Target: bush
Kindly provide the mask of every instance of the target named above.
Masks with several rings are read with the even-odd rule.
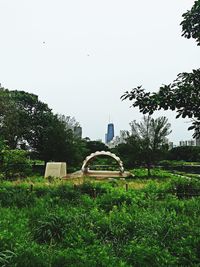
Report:
[[[35,202],[35,196],[33,192],[30,192],[30,189],[21,187],[22,186],[10,186],[6,187],[0,186],[0,205],[4,207],[10,207],[17,206],[18,208],[27,207],[34,204]]]
[[[12,259],[15,255],[15,253],[9,250],[5,250],[5,251],[0,252],[0,266],[5,267],[9,265],[12,260]]]
[[[175,266],[176,262],[176,258],[171,255],[167,250],[164,250],[159,247],[155,245],[150,246],[147,244],[141,243],[136,241],[132,241],[125,249],[125,254],[128,260],[128,263],[132,266],[153,266],[157,267],[164,266]]]
[[[107,192],[108,191],[108,187],[103,186],[97,183],[86,182],[80,185],[76,186],[76,189],[80,191],[83,194],[87,194],[92,197],[101,195]]]
[[[48,262],[48,258],[42,253],[41,248],[38,248],[38,247],[31,244],[29,244],[25,247],[21,247],[21,249],[17,251],[17,255],[13,258],[12,263],[13,264],[9,266],[24,267],[47,267],[49,266]]]
[[[123,205],[130,205],[134,202],[133,197],[130,192],[128,192],[120,191],[119,189],[117,190],[113,190],[113,191],[102,196],[98,199],[98,203],[100,207],[101,208],[106,211],[108,212],[113,209],[114,206],[120,207]]]
[[[54,190],[52,190],[51,195],[53,197],[58,197],[62,200],[67,200],[71,202],[75,202],[75,203],[79,202],[80,198],[80,192],[79,192],[72,187],[72,185],[67,185],[67,184],[65,185],[60,185]]]
[[[88,183],[74,187],[70,184],[54,185],[35,183],[32,193],[28,184],[6,181],[0,183],[0,198],[3,207],[0,207],[0,251],[11,251],[11,255],[6,252],[0,260],[0,267],[2,262],[8,266],[56,267],[75,266],[118,266],[122,267],[135,266],[198,266],[200,259],[199,248],[200,242],[199,227],[200,197],[181,197],[183,192],[189,192],[192,196],[195,190],[199,190],[199,180],[173,176],[166,181],[159,182],[146,180],[145,188],[125,191],[125,188],[113,187],[107,183]],[[89,196],[94,187],[99,194],[95,200]]]
[[[94,245],[85,247],[81,249],[80,248],[68,249],[64,251],[57,253],[57,254],[53,259],[51,267],[73,267],[77,266],[84,267],[99,267],[116,266],[123,267],[127,266],[114,256],[110,247],[111,246],[100,244],[96,244]]]
[[[31,230],[33,234],[34,239],[39,243],[49,243],[59,241],[62,239],[63,239],[65,232],[65,219],[63,216],[52,213],[48,214],[46,214],[37,219],[37,221],[35,220],[33,224],[31,226],[32,229]]]
[[[182,176],[180,177],[178,177],[172,180],[171,179],[170,186],[169,191],[170,191],[175,194],[178,198],[188,198],[198,196],[200,196],[200,181],[194,178],[190,178]]]
[[[30,174],[31,172],[31,166],[30,162],[27,158],[27,152],[23,150],[20,150],[16,149],[14,150],[3,150],[2,153],[3,162],[2,163],[1,170],[3,173],[5,177],[5,179],[10,179],[23,178]]]

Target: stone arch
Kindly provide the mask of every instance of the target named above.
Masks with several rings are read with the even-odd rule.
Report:
[[[107,156],[113,158],[118,164],[120,169],[120,173],[123,173],[124,171],[123,163],[119,157],[118,157],[113,153],[106,151],[95,151],[97,152],[93,153],[86,157],[86,159],[84,161],[81,169],[83,173],[87,173],[88,171],[88,166],[91,161],[95,158],[99,156]]]

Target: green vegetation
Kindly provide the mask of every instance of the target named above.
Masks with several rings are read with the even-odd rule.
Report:
[[[150,169],[151,171],[152,165],[156,164],[159,160],[163,159],[168,149],[168,145],[166,145],[166,138],[170,133],[170,125],[166,117],[159,117],[156,119],[154,119],[149,116],[144,116],[141,122],[132,121],[130,124],[131,128],[130,134],[128,131],[127,133],[126,144],[120,144],[112,150],[118,155],[119,155],[124,162],[126,167],[130,168],[137,166],[146,166],[148,171],[149,177],[151,174]]]
[[[177,148],[167,152],[164,140],[169,133],[169,125],[165,117],[161,117],[155,120],[145,116],[142,123],[131,122],[132,133],[127,136],[127,142],[116,147],[114,151],[125,162],[125,166],[129,168],[145,164],[146,168],[133,169],[134,178],[130,177],[126,179],[92,180],[86,177],[63,180],[52,177],[45,179],[38,176],[26,177],[33,172],[33,165],[44,166],[46,162],[50,160],[67,162],[72,170],[79,169],[81,163],[85,156],[97,150],[107,150],[106,146],[100,142],[77,138],[74,133],[73,128],[80,125],[74,119],[53,113],[47,104],[41,102],[36,95],[20,91],[10,91],[0,87],[0,249],[0,267],[64,267],[77,266],[90,267],[117,266],[121,267],[144,266],[200,266],[200,179],[198,175],[181,172],[174,174],[155,168],[150,173],[150,169],[158,160],[165,159],[159,163],[166,167],[189,166],[193,165],[182,161],[200,161],[200,153],[199,148]],[[188,73],[183,73],[170,85],[161,87],[158,93],[146,93],[140,86],[124,94],[121,99],[133,100],[133,107],[138,106],[141,112],[151,114],[158,109],[172,109],[178,112],[177,117],[187,117],[196,119],[190,129],[195,129],[195,136],[200,136],[200,116],[199,112],[200,86],[200,69]],[[184,19],[182,23],[183,35],[188,38],[193,37],[199,43],[199,14],[200,0],[194,2],[192,9],[183,15]],[[105,165],[113,163],[110,159],[99,158],[90,163],[96,165]]]
[[[18,171],[13,165],[16,165],[18,160],[16,160],[17,154],[19,160],[19,153],[29,156],[31,161],[29,163],[37,162],[60,161],[67,162],[72,171],[80,169],[82,162],[86,156],[98,150],[108,150],[107,146],[101,142],[97,141],[92,141],[88,138],[82,139],[75,134],[75,129],[80,126],[78,122],[73,117],[56,114],[54,114],[47,104],[40,101],[37,95],[22,91],[13,91],[0,87],[0,160],[4,165],[7,164],[8,169],[17,177],[23,176],[23,171]],[[11,160],[11,153],[13,156],[13,162],[7,160],[9,156]],[[10,175],[5,174],[6,178]]]
[[[178,161],[182,160],[183,161],[196,162],[200,162],[200,147],[196,146],[197,147],[189,146],[184,146],[182,147],[176,147],[170,150],[168,154],[167,158],[171,160]]]
[[[42,178],[21,180],[13,182],[0,182],[0,260],[1,266],[35,266],[60,266],[199,266],[200,258],[199,252],[200,238],[199,228],[200,224],[200,181],[196,178],[190,179],[176,176],[156,169],[152,174],[153,179],[146,179],[144,170],[138,169],[133,171],[136,175],[135,179],[124,181],[119,180],[113,181],[103,181],[74,179],[75,184],[69,181],[61,181],[54,179],[51,183],[43,180]],[[129,183],[127,192],[125,183]]]
[[[165,110],[175,110],[177,113],[177,118],[181,117],[184,118],[192,118],[192,125],[187,129],[191,130],[195,130],[193,137],[200,137],[200,114],[199,110],[200,102],[200,69],[196,69],[189,73],[185,72],[178,74],[177,78],[173,82],[168,85],[164,85],[159,88],[158,92],[147,92],[140,86],[133,88],[130,92],[126,91],[121,97],[122,101],[127,99],[132,101],[132,107],[138,107],[140,111],[144,114],[149,113],[147,114],[152,115],[154,111],[162,109]],[[194,38],[199,46],[200,42],[200,0],[196,0],[193,6],[190,10],[183,14],[182,28],[183,36],[187,38]]]
[[[200,45],[200,0],[196,0],[192,8],[181,16],[185,19],[181,22],[183,34],[181,35],[189,39],[192,38],[193,38],[197,41],[197,45]]]

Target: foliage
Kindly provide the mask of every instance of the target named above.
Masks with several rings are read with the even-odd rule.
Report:
[[[163,170],[157,169],[159,168],[154,168],[151,172],[151,177],[149,178],[154,179],[158,179],[158,181],[161,181],[168,178],[171,178],[172,175],[168,172]],[[147,172],[145,168],[135,168],[132,172],[134,175],[135,179],[149,179],[148,175],[147,177]]]
[[[35,202],[35,195],[32,193],[31,193],[30,189],[25,187],[25,188],[18,186],[12,186],[14,187],[7,186],[9,187],[4,186],[0,186],[0,205],[4,207],[6,207],[17,206],[18,208],[27,207],[33,205]]]
[[[178,198],[188,198],[198,196],[200,196],[200,182],[198,179],[181,176],[171,181],[170,185],[172,192],[176,194]]]
[[[46,124],[48,117],[52,115],[51,111],[47,105],[38,100],[38,96],[22,91],[10,91],[4,88],[0,88],[0,101],[2,105],[1,116],[1,129],[0,127],[1,136],[3,136],[10,148],[15,149],[19,145],[25,148],[27,143],[35,148],[34,144],[38,138],[40,134],[40,130],[48,124]]]
[[[1,154],[2,158],[2,162],[1,171],[2,171],[4,176],[6,179],[10,179],[23,178],[30,174],[31,170],[31,166],[28,158],[27,157],[28,154],[27,151],[16,149],[12,150],[7,149],[3,150]]]
[[[182,15],[184,19],[181,23],[182,27],[183,34],[181,35],[183,36],[189,39],[189,38],[193,37],[192,38],[196,39],[197,43],[197,45],[200,45],[200,2],[199,0],[195,0],[194,4],[191,9]]]
[[[122,143],[116,146],[113,150],[114,153],[120,157],[120,158],[123,162],[125,167],[128,168],[132,168],[136,166],[141,164],[141,161],[139,156],[140,146],[139,142],[138,141],[135,136],[130,136],[126,139],[126,143]]]
[[[194,137],[198,134],[200,122],[199,108],[200,102],[200,69],[191,71],[193,73],[183,73],[179,74],[177,79],[171,84],[162,86],[157,93],[153,92],[154,93],[147,92],[140,86],[131,90],[129,93],[128,91],[122,96],[122,100],[128,99],[133,102],[132,107],[138,107],[141,112],[145,114],[148,113],[151,115],[156,110],[162,109],[166,110],[169,109],[178,111],[177,117],[184,117],[194,118],[193,125],[188,128],[190,130],[195,129]]]
[[[187,129],[191,130],[194,129],[195,131],[193,137],[200,137],[200,115],[199,111],[200,99],[200,69],[196,69],[189,73],[184,72],[179,74],[178,75],[177,79],[168,85],[164,85],[160,87],[158,92],[147,92],[140,86],[133,88],[130,92],[126,91],[121,97],[122,101],[127,99],[132,101],[132,107],[139,107],[139,110],[144,114],[148,113],[151,115],[154,111],[162,109],[166,110],[168,109],[172,110],[176,110],[177,114],[177,118],[180,117],[184,118],[187,117],[193,119],[192,125]],[[199,45],[200,43],[200,1],[196,0],[191,10],[183,14],[184,21],[181,23],[184,36],[187,38],[194,37]]]
[[[86,147],[88,150],[88,154],[95,153],[93,152],[100,151],[109,151],[109,148],[103,143],[99,141],[93,141],[89,140],[87,141],[86,142]]]
[[[178,160],[194,162],[197,161],[197,162],[200,161],[200,147],[187,146],[183,146],[181,147],[176,147],[171,149],[168,154],[168,159],[173,160]]]
[[[103,194],[107,192],[108,190],[108,188],[107,187],[103,187],[102,185],[94,183],[88,182],[86,182],[82,184],[75,187],[77,191],[78,189],[81,193],[86,194],[87,194],[92,197],[98,196]]]
[[[37,95],[32,94],[22,91],[10,91],[0,87],[0,137],[5,141],[9,148],[14,149],[22,149],[31,151],[31,157],[46,161],[64,161],[73,166],[77,166],[85,157],[88,153],[86,142],[75,136],[74,131],[75,127],[79,126],[79,123],[73,117],[53,114],[48,105],[40,101]]]
[[[0,138],[0,162],[2,165],[3,161],[3,151],[7,149],[8,148],[5,143],[5,140],[4,140]]]
[[[118,208],[122,206],[123,205],[131,205],[134,200],[134,197],[130,193],[128,194],[119,190],[117,191],[111,191],[111,192],[104,195],[99,199],[99,203],[100,207],[101,208],[108,212],[109,211],[111,211],[114,207],[118,207]]]
[[[0,265],[1,267],[5,267],[8,266],[9,263],[15,255],[12,251],[8,250],[7,250],[0,252]]]
[[[65,228],[65,222],[64,217],[56,215],[56,214],[51,213],[49,214],[40,215],[40,217],[36,220],[34,217],[34,222],[33,226],[31,223],[31,226],[34,238],[37,242],[42,243],[49,243],[61,240],[64,236]]]
[[[131,132],[127,134],[126,143],[120,144],[112,150],[123,160],[126,167],[131,168],[137,166],[146,165],[148,169],[148,173],[150,176],[150,171],[151,165],[155,164],[159,160],[164,157],[167,152],[168,148],[166,144],[166,136],[170,134],[170,125],[165,117],[159,117],[156,119],[154,119],[149,116],[144,116],[142,122],[136,122],[135,120],[130,123],[131,128]]]
[[[48,262],[44,254],[39,250],[40,248],[30,243],[23,247],[23,246],[19,249],[18,253],[14,259],[13,260],[14,263],[16,267],[49,267]]]
[[[5,266],[39,266],[43,267],[52,266],[119,266],[123,267],[128,266],[198,266],[200,260],[199,249],[200,239],[199,230],[200,198],[194,195],[194,191],[199,192],[199,182],[195,179],[189,180],[183,177],[178,177],[163,171],[156,170],[157,180],[143,180],[144,187],[140,189],[130,189],[126,192],[123,184],[113,187],[105,181],[93,181],[89,183],[74,186],[68,183],[64,184],[60,183],[50,184],[39,179],[34,184],[32,193],[27,191],[30,187],[30,180],[24,181],[16,186],[16,182],[1,181],[1,191],[16,192],[11,196],[7,197],[7,205],[0,204],[0,211],[1,215],[0,224],[0,261],[5,263]],[[26,192],[34,196],[35,201],[30,205],[23,205],[23,209],[17,202],[8,200],[15,195],[22,198],[21,203],[27,201],[21,192]],[[90,193],[94,188],[100,193],[94,198]],[[139,178],[146,174],[141,169],[137,171]],[[159,181],[159,174],[166,178]],[[5,198],[0,194],[0,199]],[[77,197],[80,201],[74,201]]]
[[[166,143],[166,138],[170,133],[170,125],[168,122],[167,118],[163,117],[159,117],[156,119],[154,119],[149,116],[145,117],[144,115],[143,121],[139,123],[135,121],[131,122],[131,132],[133,137],[135,137],[135,138],[138,143],[138,148],[139,148],[137,153],[141,161],[145,162],[147,166],[148,170],[148,175],[150,175],[150,169],[152,164],[156,164],[154,163],[159,160],[163,152],[167,148]]]

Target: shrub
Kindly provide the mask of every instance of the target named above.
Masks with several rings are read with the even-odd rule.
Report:
[[[60,251],[53,259],[51,267],[73,267],[77,266],[84,267],[99,267],[116,266],[123,267],[127,266],[114,256],[110,247],[111,246],[100,244],[97,244],[93,245],[81,248],[68,249],[64,251]]]
[[[95,193],[97,196],[100,195],[101,195],[107,192],[108,190],[108,188],[97,183],[86,182],[82,184],[77,186],[76,188],[83,194],[87,194],[92,197],[93,197]]]
[[[114,206],[121,207],[124,203],[124,205],[128,205],[132,204],[133,200],[133,197],[129,190],[129,192],[120,191],[118,188],[118,190],[114,190],[109,193],[106,194],[100,197],[98,201],[99,206],[104,210],[108,212],[108,211],[112,210]]]
[[[30,244],[29,245],[25,247],[26,246],[21,247],[21,249],[17,251],[17,255],[13,258],[12,265],[9,266],[24,267],[47,267],[49,266],[48,262],[48,258],[42,253],[41,248],[39,248]],[[30,245],[30,247],[28,246]]]
[[[49,243],[59,241],[62,239],[63,239],[65,232],[65,219],[63,216],[52,213],[48,214],[46,214],[42,216],[36,221],[35,219],[32,229],[33,236],[36,241],[40,243]]]
[[[53,197],[58,197],[62,200],[67,200],[72,202],[76,202],[79,201],[80,197],[80,192],[79,192],[72,187],[72,185],[62,185],[58,186],[55,190],[52,190],[51,195]]]
[[[15,254],[14,252],[9,250],[5,250],[5,251],[0,252],[0,265],[1,267],[5,267],[9,265],[12,260],[12,259],[15,255]]]
[[[27,158],[27,152],[23,150],[20,150],[17,149],[13,150],[3,150],[2,153],[3,160],[2,163],[1,170],[3,173],[6,179],[10,179],[23,178],[30,174],[31,172],[31,165],[28,159]]]
[[[180,177],[178,177],[172,180],[171,179],[169,191],[177,195],[178,198],[188,198],[198,196],[200,195],[200,181],[194,178],[190,178],[182,176]]]
[[[176,262],[176,258],[171,255],[167,250],[163,250],[163,249],[155,245],[150,246],[147,244],[135,241],[131,241],[129,245],[125,248],[125,254],[127,258],[128,263],[132,266],[153,266],[157,267],[164,266],[175,266]]]
[[[0,205],[4,207],[15,206],[16,206],[19,208],[26,207],[34,204],[35,202],[35,196],[33,192],[29,192],[31,191],[27,188],[24,188],[20,186],[10,186],[6,187],[0,186]]]

